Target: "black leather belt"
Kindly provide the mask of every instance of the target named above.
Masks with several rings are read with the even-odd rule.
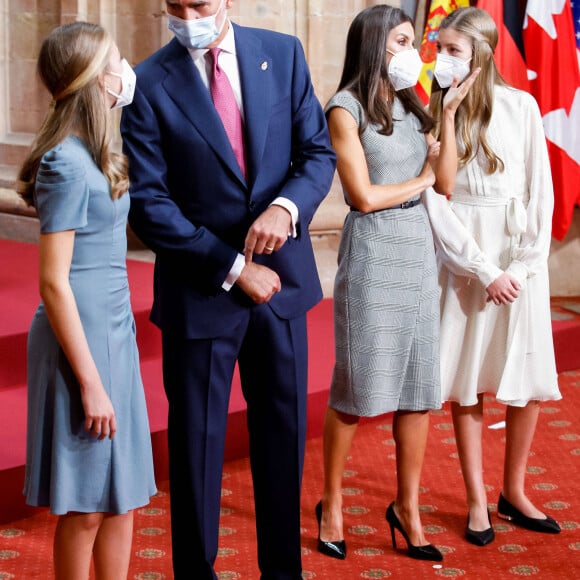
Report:
[[[406,209],[411,208],[421,203],[421,198],[417,198],[419,199],[410,200],[394,206],[386,207],[388,208],[383,208],[383,210],[378,210],[376,211],[381,211],[393,209]],[[352,211],[357,212],[358,210],[352,207],[350,207],[350,211]]]
[[[385,209],[406,209],[411,208],[421,203],[421,198],[416,198],[418,199],[411,200],[404,202],[403,203],[398,205],[392,206]]]

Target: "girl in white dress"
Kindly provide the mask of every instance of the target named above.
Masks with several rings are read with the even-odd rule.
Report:
[[[445,157],[447,174],[456,176],[449,202],[441,196],[427,193],[426,200],[436,243],[441,285],[441,340],[442,401],[451,401],[452,417],[467,495],[468,512],[466,540],[484,546],[494,540],[483,477],[482,458],[483,393],[493,393],[506,407],[506,447],[502,490],[499,496],[498,515],[531,530],[558,534],[559,524],[536,508],[524,492],[526,465],[538,417],[540,401],[560,399],[551,331],[547,258],[550,246],[553,191],[545,138],[538,106],[531,95],[508,86],[497,71],[493,55],[499,34],[488,12],[474,8],[461,8],[441,22],[433,93],[429,107],[437,122],[442,120],[441,102],[451,78],[459,81],[477,66],[482,71],[455,115],[456,154]]]

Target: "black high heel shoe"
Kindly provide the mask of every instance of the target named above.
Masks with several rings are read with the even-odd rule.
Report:
[[[478,546],[484,546],[492,542],[495,538],[495,533],[491,523],[491,520],[489,510],[488,511],[488,519],[490,527],[484,530],[480,531],[475,531],[469,528],[469,515],[468,513],[465,534],[466,540],[471,543]]]
[[[500,493],[497,509],[499,517],[529,530],[539,532],[555,534],[560,533],[561,530],[557,522],[548,515],[545,519],[539,518],[531,518],[526,516],[505,499],[502,493]]]
[[[409,537],[403,528],[394,510],[394,501],[389,506],[386,512],[386,519],[390,526],[391,536],[393,548],[396,549],[395,527],[402,534],[407,544],[409,557],[420,560],[439,561],[443,561],[443,555],[436,547],[431,544],[420,546],[416,546],[410,543]]]
[[[318,530],[319,528],[318,537],[317,548],[319,552],[330,557],[342,560],[346,559],[346,544],[345,540],[335,541],[322,541],[320,538],[320,530],[322,514],[322,503],[320,500],[315,508],[315,512],[318,524]]]

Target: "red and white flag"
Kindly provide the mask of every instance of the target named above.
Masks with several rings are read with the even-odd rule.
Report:
[[[555,199],[552,234],[557,240],[563,240],[572,222],[574,206],[580,202],[580,76],[576,51],[576,42],[570,0],[528,0],[524,25],[524,40],[526,60],[529,71],[531,92],[538,101],[547,139],[554,185]]]
[[[424,64],[417,84],[415,89],[419,97],[426,106],[429,101],[433,76],[433,71],[437,53],[437,44],[439,24],[449,13],[460,7],[465,7],[469,6],[469,0],[431,0],[423,37],[421,45],[419,50],[421,58]]]
[[[510,0],[504,3],[504,0],[477,0],[477,7],[488,12],[496,24],[498,31],[498,43],[494,55],[495,61],[502,76],[511,86],[530,92],[530,87],[527,72],[527,68],[524,57],[506,24],[506,17],[510,17],[512,21],[517,21],[519,8],[518,3]]]

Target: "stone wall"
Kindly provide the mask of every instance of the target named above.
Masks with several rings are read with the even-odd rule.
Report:
[[[163,13],[165,3],[161,0],[0,0],[0,237],[34,242],[39,234],[33,211],[25,207],[13,191],[15,175],[34,134],[45,115],[50,99],[36,76],[35,67],[40,44],[50,30],[61,23],[77,20],[87,20],[101,23],[115,38],[122,54],[132,64],[136,64],[171,39]],[[310,67],[315,90],[321,102],[325,103],[335,90],[342,67],[347,30],[354,15],[364,8],[381,2],[368,0],[237,0],[230,11],[230,18],[238,24],[272,29],[298,36],[303,44]],[[333,188],[315,216],[310,228],[326,296],[331,294],[336,262],[336,251],[346,209],[338,179],[334,180]],[[577,208],[572,230],[563,243],[553,242],[550,263],[553,295],[580,295],[580,278],[570,263],[578,263],[580,255],[580,214]],[[396,6],[410,4],[404,1],[389,2]]]
[[[121,53],[132,64],[136,64],[171,39],[163,13],[165,3],[161,0],[32,0],[0,0],[0,93],[0,237],[33,241],[37,240],[38,230],[33,211],[25,207],[12,190],[17,170],[45,113],[51,99],[36,76],[35,65],[41,42],[51,29],[60,24],[76,20],[86,20],[101,23],[115,38]],[[354,15],[367,6],[379,2],[358,0],[237,0],[230,10],[230,18],[238,24],[272,29],[298,36],[302,43],[310,66],[315,92],[324,104],[335,90],[342,66],[346,33]],[[336,252],[342,223],[346,210],[338,180],[334,182],[332,190],[314,218],[311,229],[326,294],[331,293],[336,260]],[[133,247],[138,249],[138,242],[130,237]]]
[[[98,22],[105,26],[116,40],[122,54],[132,64],[136,64],[172,38],[163,15],[164,2],[159,0],[54,0],[0,0],[0,85],[4,88],[0,93],[0,187],[10,190],[16,169],[21,161],[36,130],[45,115],[50,98],[36,76],[35,67],[40,44],[49,31],[58,25],[68,21],[83,20]],[[309,62],[316,93],[323,104],[331,96],[337,84],[342,65],[346,32],[353,16],[366,6],[378,3],[360,0],[237,0],[230,11],[230,17],[239,24],[273,29],[298,36],[302,42]],[[340,229],[345,209],[336,183],[327,200],[316,216],[314,230]],[[0,204],[11,203],[9,191],[3,191],[0,195]]]

